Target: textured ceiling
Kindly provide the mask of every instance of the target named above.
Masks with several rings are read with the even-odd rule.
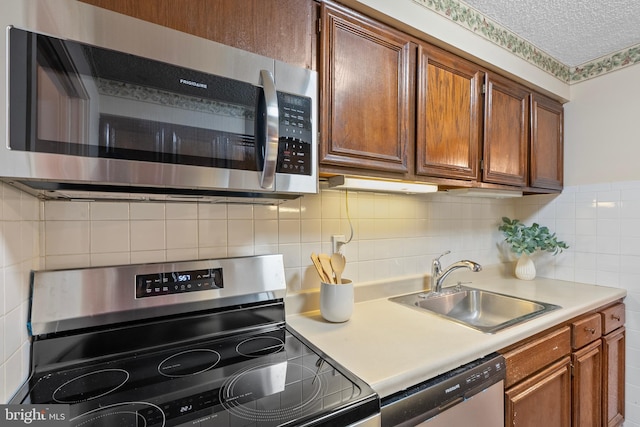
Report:
[[[565,65],[574,67],[635,45],[640,44],[640,0],[464,0],[465,3],[502,26],[508,29]]]

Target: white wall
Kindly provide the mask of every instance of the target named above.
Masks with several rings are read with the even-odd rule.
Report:
[[[571,85],[571,101],[565,105],[565,184],[570,186],[636,180],[640,179],[640,168],[638,164],[640,157],[640,133],[638,129],[640,114],[640,66],[632,66],[594,79]]]

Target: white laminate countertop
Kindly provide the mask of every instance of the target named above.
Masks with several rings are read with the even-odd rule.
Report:
[[[625,297],[626,291],[621,289],[541,278],[530,281],[518,280],[502,266],[494,266],[477,273],[456,272],[450,280],[470,280],[465,285],[533,300],[560,305],[562,308],[493,334],[486,334],[426,312],[389,301],[387,297],[422,290],[425,277],[405,278],[396,282],[374,283],[356,287],[356,303],[350,320],[343,323],[331,323],[324,320],[317,309],[317,292],[287,296],[287,324],[328,355],[367,383],[382,397],[387,396],[484,356],[588,311]]]

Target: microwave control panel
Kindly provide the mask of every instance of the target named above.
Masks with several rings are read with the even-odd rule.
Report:
[[[279,148],[276,172],[281,173],[305,175],[310,175],[312,171],[311,165],[312,127],[311,121],[312,109],[311,98],[278,92],[279,118]]]
[[[223,279],[222,268],[213,268],[208,269],[181,271],[163,272],[151,274],[135,275],[136,288],[136,298],[142,298],[202,291],[223,288]]]

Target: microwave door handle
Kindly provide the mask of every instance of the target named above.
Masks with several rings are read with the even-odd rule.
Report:
[[[279,131],[279,113],[277,95],[274,78],[271,72],[267,70],[260,71],[262,81],[266,106],[266,119],[264,124],[265,128],[265,141],[263,141],[264,147],[264,162],[263,169],[260,181],[261,188],[270,190],[274,189],[274,185],[278,153]]]

